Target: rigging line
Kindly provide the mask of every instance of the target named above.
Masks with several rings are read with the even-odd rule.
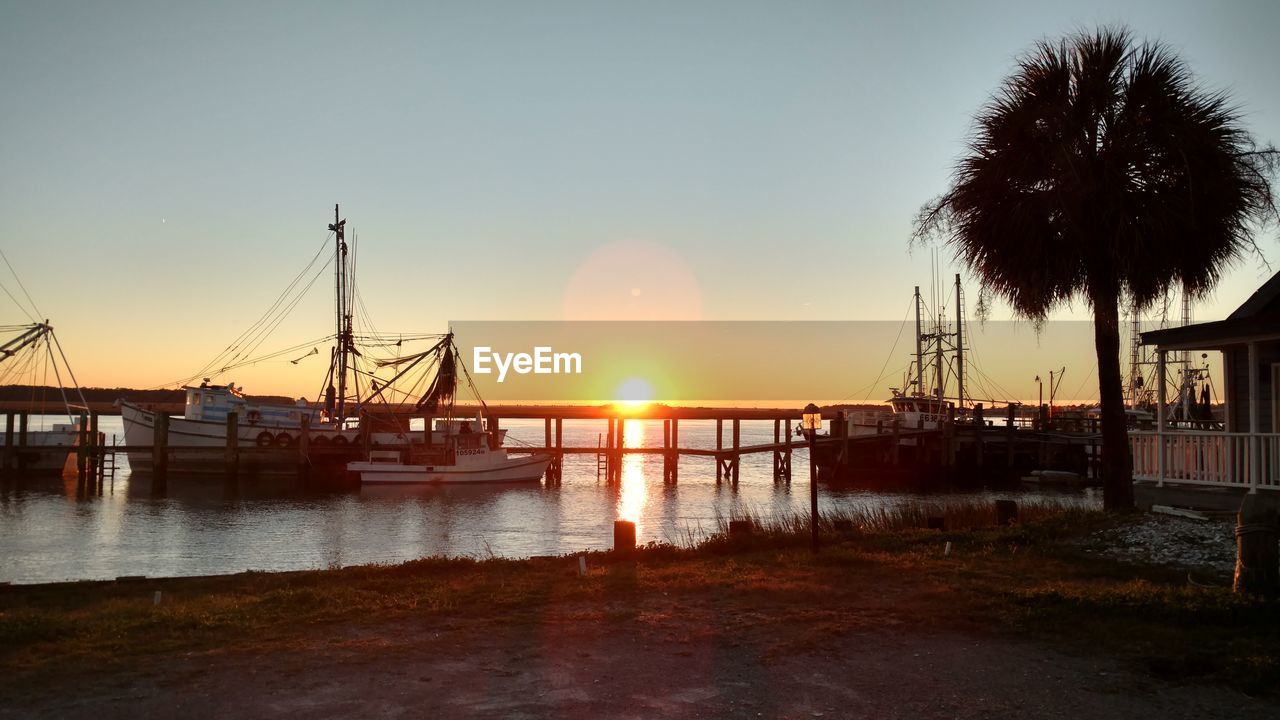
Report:
[[[224,362],[227,356],[235,351],[248,338],[252,337],[261,326],[269,319],[272,314],[289,295],[313,265],[320,256],[319,251],[303,270],[297,275],[264,313],[211,360],[195,375],[198,376],[217,366],[220,362]],[[324,250],[323,244],[320,253]]]
[[[1096,372],[1096,366],[1090,368],[1090,372],[1086,375],[1084,380],[1081,382],[1074,395],[1073,400],[1079,400],[1081,397],[1081,393],[1084,387],[1094,376]]]
[[[329,340],[332,336],[327,335],[320,338],[276,351],[262,357],[250,359],[243,362],[238,363],[226,369],[232,369],[244,366],[249,363],[269,360],[274,359],[282,355],[295,353],[309,346],[315,346]],[[152,389],[162,388],[166,388],[172,385],[185,385],[201,375],[195,375],[182,378],[165,384]],[[218,371],[221,372],[225,371],[225,369]]]
[[[332,336],[326,336],[319,339],[306,342],[287,348],[269,353],[265,355],[256,357],[248,358],[220,369],[218,374],[249,365],[277,359],[286,356],[291,355],[309,346],[315,346],[327,340]]]
[[[193,377],[199,376],[210,369],[217,366],[228,354],[233,352],[248,336],[252,335],[257,328],[261,326],[290,293],[307,273],[327,248],[331,232],[322,243],[318,251],[303,269],[292,280],[263,314],[211,360],[207,364],[204,368]]]
[[[317,281],[325,272],[328,265],[327,262],[312,278],[305,287],[294,295],[288,304],[284,307],[270,320],[269,324],[261,326],[250,338],[245,341],[230,361],[235,361],[254,352],[288,316],[297,305],[307,294]]]
[[[2,249],[0,249],[0,258],[2,258],[25,296],[37,315],[42,315],[38,307],[27,291],[20,278],[12,266]]]
[[[62,382],[56,359],[54,359],[52,365],[62,398],[64,404],[64,408],[67,412],[69,422],[74,423],[75,421],[72,416],[70,404],[67,399],[65,389]],[[46,338],[46,351],[52,356],[52,347]]]
[[[283,322],[315,285],[318,280],[324,273],[325,268],[321,268],[302,291],[297,294],[289,305],[282,310],[279,315],[270,326],[263,329],[256,338],[255,344],[237,354],[232,360],[245,356],[250,355],[258,349]]]
[[[915,301],[913,297],[909,303],[900,325],[897,336],[891,349],[883,364],[877,377],[870,386],[868,386],[866,395],[864,396],[863,401],[869,400],[871,394],[883,378],[888,365],[896,353],[897,348],[910,315]],[[842,399],[847,400],[862,391],[857,391]]]
[[[48,334],[52,339],[58,350],[63,362],[66,367],[71,380],[75,385],[76,391],[82,404],[87,410],[88,406],[70,364],[67,360],[66,356],[55,333],[51,329]]]
[[[4,292],[25,315],[30,319],[32,323],[36,323],[38,321],[27,310],[14,296],[4,284],[0,281],[0,287]]]

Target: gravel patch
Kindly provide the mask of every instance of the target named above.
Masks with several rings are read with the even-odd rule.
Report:
[[[1123,525],[1095,532],[1084,541],[1086,551],[1125,561],[1190,568],[1219,575],[1230,575],[1234,569],[1236,550],[1233,521],[1223,517],[1201,521],[1150,513],[1143,515]]]

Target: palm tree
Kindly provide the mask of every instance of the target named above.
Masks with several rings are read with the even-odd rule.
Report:
[[[1133,495],[1121,376],[1119,303],[1123,299],[1142,310],[1177,287],[1195,299],[1210,293],[1226,268],[1250,253],[1259,253],[1253,235],[1278,217],[1270,182],[1277,168],[1277,149],[1257,146],[1226,94],[1204,90],[1174,53],[1158,42],[1136,42],[1126,28],[1105,28],[1092,33],[1078,32],[1056,42],[1041,41],[1017,61],[1017,68],[978,114],[966,153],[957,163],[949,191],[925,206],[916,222],[915,241],[940,236],[978,277],[982,285],[980,312],[992,297],[1002,298],[1018,315],[1042,322],[1050,311],[1079,297],[1085,300],[1094,317],[1103,438],[1104,504],[1107,509],[1131,509]]]

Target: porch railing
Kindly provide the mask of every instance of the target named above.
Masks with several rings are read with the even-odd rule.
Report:
[[[1168,431],[1163,432],[1147,431],[1131,431],[1129,435],[1132,454],[1134,480],[1141,480],[1242,488],[1252,491],[1260,489],[1280,490],[1280,434]]]

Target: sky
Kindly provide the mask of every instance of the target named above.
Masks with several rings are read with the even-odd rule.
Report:
[[[153,387],[194,374],[261,314],[323,244],[336,202],[359,240],[358,281],[362,300],[380,332],[442,332],[451,320],[694,318],[717,320],[901,320],[914,285],[930,286],[935,253],[908,247],[915,212],[944,189],[975,113],[1035,40],[1103,23],[1127,23],[1138,35],[1170,43],[1209,87],[1229,90],[1259,140],[1280,143],[1280,99],[1273,70],[1280,65],[1280,4],[1273,2],[1021,2],[458,2],[274,3],[0,2],[0,243],[42,315],[51,319],[82,385]],[[248,391],[312,395],[324,370],[323,355],[294,365],[280,360],[240,371],[233,379]],[[261,349],[294,345],[331,332],[333,283],[325,276]],[[1195,310],[1196,319],[1221,319],[1270,274],[1252,259],[1228,272],[1215,296]],[[17,305],[0,301],[0,325],[26,321]],[[1258,239],[1267,259],[1280,259],[1275,231]],[[944,251],[939,275],[960,271]]]

